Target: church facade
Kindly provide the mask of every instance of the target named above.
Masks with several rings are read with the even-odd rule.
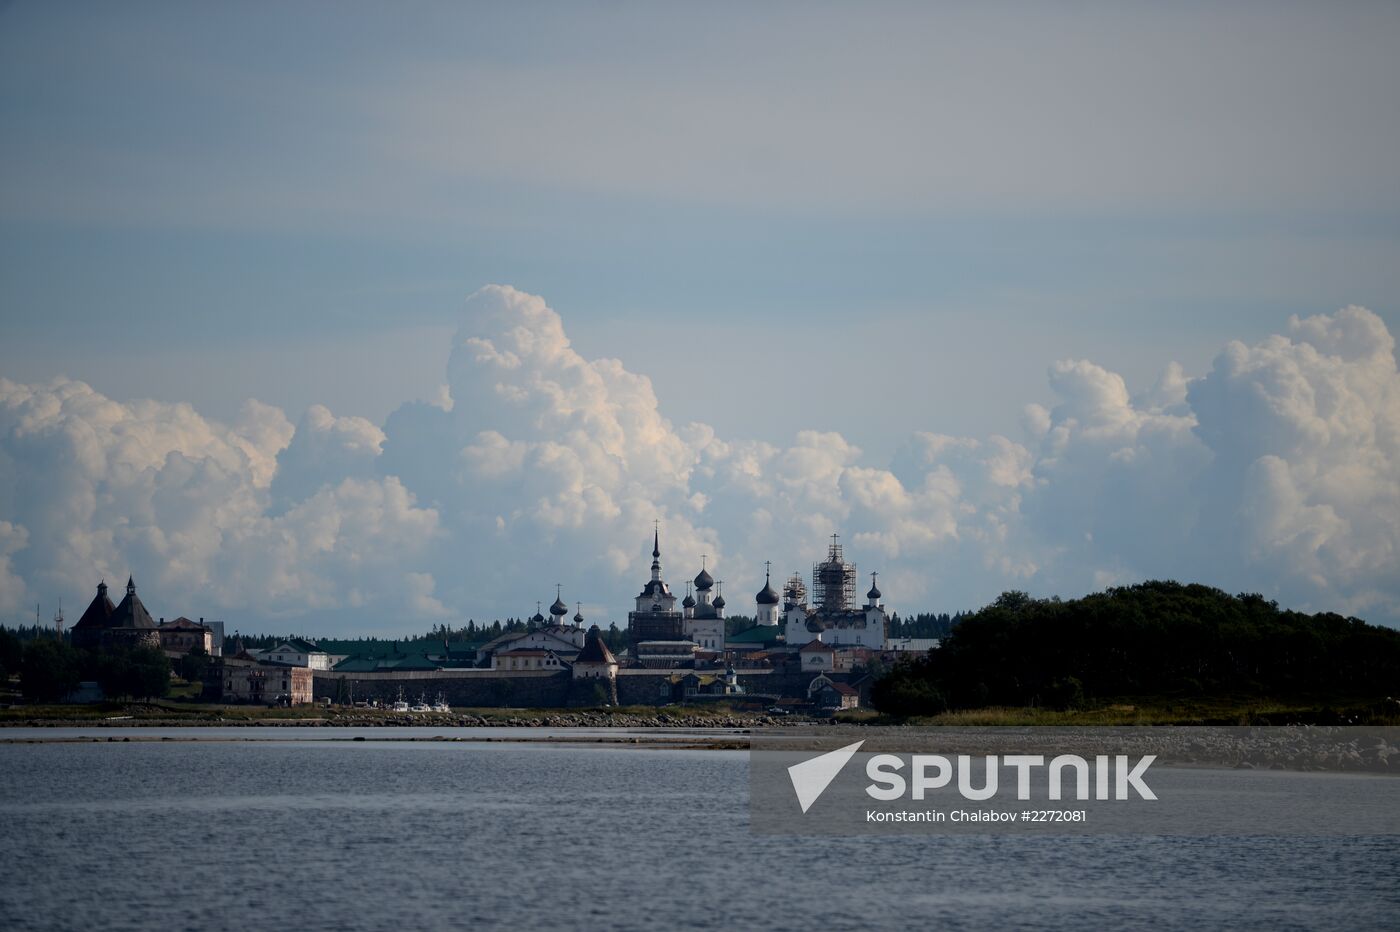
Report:
[[[800,577],[794,574],[785,588],[782,612],[785,640],[789,647],[798,647],[815,641],[830,647],[863,647],[884,651],[888,644],[889,617],[883,602],[883,596],[876,583],[877,574],[872,573],[872,582],[863,605],[857,605],[855,594],[856,565],[845,561],[842,547],[834,534],[826,559],[813,567],[811,601]]]
[[[863,604],[857,604],[855,592],[856,565],[846,561],[838,538],[834,535],[825,560],[813,566],[811,596],[801,576],[795,573],[787,582],[781,597],[771,584],[771,570],[765,574],[764,587],[754,596],[756,626],[780,632],[787,649],[796,650],[813,641],[831,647],[858,647],[884,651],[888,645],[889,618],[874,574]],[[692,652],[724,652],[726,642],[725,613],[726,604],[720,586],[703,563],[678,608],[676,597],[662,576],[658,531],[654,536],[650,580],[643,586],[628,617],[628,629],[634,659],[674,655],[681,646]]]

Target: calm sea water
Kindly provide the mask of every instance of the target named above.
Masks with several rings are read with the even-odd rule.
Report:
[[[1400,843],[1396,839],[1026,838],[869,837],[830,839],[755,837],[747,828],[746,753],[548,745],[275,740],[254,742],[0,744],[0,829],[6,866],[0,886],[0,929],[371,929],[502,928],[721,929],[1092,928],[1400,928]]]

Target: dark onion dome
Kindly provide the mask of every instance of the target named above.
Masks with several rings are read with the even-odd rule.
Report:
[[[693,596],[688,593],[684,598],[681,605],[685,608],[694,608],[696,605],[696,601]]]
[[[555,601],[550,607],[550,614],[553,616],[563,616],[567,614],[567,607],[558,596]]]
[[[779,603],[779,595],[771,586],[770,581],[766,579],[764,588],[758,592],[755,598],[757,604],[762,605],[773,605]]]
[[[697,591],[707,591],[714,587],[714,578],[703,568],[700,573],[694,578],[694,585]]]
[[[581,626],[584,618],[581,614],[581,610],[574,615],[573,620],[577,626]]]
[[[722,595],[722,594],[717,596],[712,605],[717,609],[722,609],[725,607],[726,603]]]
[[[882,593],[873,583],[871,588],[867,594],[868,598],[873,601],[878,600],[882,597]]]
[[[537,624],[541,624],[545,621],[543,615],[537,612],[530,620],[533,623]]]

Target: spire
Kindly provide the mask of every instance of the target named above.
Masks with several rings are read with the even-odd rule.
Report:
[[[126,585],[126,591],[128,595],[134,595],[136,589],[133,577],[129,575],[128,581]]]
[[[659,521],[654,521],[654,531],[653,560],[651,566],[651,580],[654,582],[660,582],[661,578],[661,570],[659,544]]]

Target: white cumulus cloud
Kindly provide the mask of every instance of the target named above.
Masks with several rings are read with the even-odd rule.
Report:
[[[1392,337],[1378,316],[1359,307],[1289,322],[1287,332],[1251,346],[1233,342],[1196,378],[1174,363],[1134,394],[1121,376],[1089,360],[1054,361],[1047,372],[1056,403],[1026,407],[1024,437],[955,437],[917,429],[889,463],[874,463],[829,424],[804,424],[788,438],[721,438],[709,424],[672,424],[647,377],[573,349],[560,317],[541,297],[490,285],[467,300],[440,399],[404,404],[381,425],[312,405],[295,425],[278,409],[250,400],[230,426],[203,417],[187,405],[114,401],[73,380],[26,386],[0,379],[0,612],[15,620],[36,597],[84,598],[98,578],[134,571],[159,614],[221,614],[248,627],[309,623],[327,631],[418,631],[433,623],[525,614],[563,585],[566,599],[598,607],[596,620],[624,622],[627,601],[646,576],[653,520],[660,519],[666,575],[678,589],[702,561],[725,583],[731,612],[749,611],[767,559],[780,578],[820,557],[834,529],[863,570],[879,569],[888,601],[901,610],[974,608],[1008,587],[1068,595],[1146,577],[1173,577],[1262,592],[1289,605],[1400,621],[1400,386]]]

